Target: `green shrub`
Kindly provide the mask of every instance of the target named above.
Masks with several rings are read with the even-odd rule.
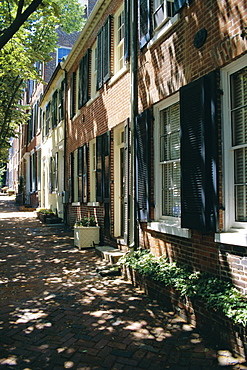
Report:
[[[76,221],[75,226],[91,227],[96,226],[97,226],[97,223],[94,216],[89,216],[91,217],[85,217],[80,220]]]
[[[47,209],[43,208],[44,209],[39,209],[38,212],[42,214],[53,214],[53,211],[51,209]]]
[[[218,310],[224,313],[227,317],[232,319],[236,323],[245,326],[247,325],[247,297],[242,295],[230,282],[224,281],[207,273],[194,272],[188,266],[179,267],[175,262],[171,263],[164,257],[157,258],[148,250],[139,248],[139,249],[120,258],[119,263],[127,266],[133,269],[138,273],[149,277],[156,281],[162,282],[166,286],[170,286],[176,289],[183,296],[193,297],[204,300],[207,307]]]

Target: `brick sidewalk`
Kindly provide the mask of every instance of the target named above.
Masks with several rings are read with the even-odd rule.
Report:
[[[0,198],[0,280],[1,284],[0,297],[0,369],[50,369],[54,370],[65,369],[192,369],[247,369],[240,359],[232,357],[230,352],[223,348],[216,350],[209,347],[197,331],[172,312],[168,312],[155,302],[148,299],[143,293],[121,278],[102,277],[97,274],[96,268],[105,264],[92,250],[79,250],[73,246],[73,233],[61,227],[43,225],[31,214],[17,213],[12,201]]]

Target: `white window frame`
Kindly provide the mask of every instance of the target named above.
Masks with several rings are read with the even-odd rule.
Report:
[[[215,234],[215,240],[222,243],[247,246],[247,222],[235,222],[235,206],[234,183],[234,150],[232,150],[231,114],[230,113],[231,109],[230,90],[230,76],[247,66],[247,54],[241,58],[227,66],[221,70],[221,81],[223,93],[222,102],[223,142],[223,169],[224,173],[223,182],[223,193],[224,219],[223,232]]]
[[[153,26],[154,30],[158,29],[159,28],[166,22],[174,16],[169,15],[168,6],[171,6],[166,3],[174,3],[174,0],[154,0],[154,4],[153,9],[154,9],[153,16]],[[162,21],[155,27],[155,14],[161,10],[163,7],[164,16]]]
[[[172,96],[154,106],[154,149],[155,150],[154,157],[155,158],[154,165],[154,176],[155,182],[154,186],[155,196],[155,212],[154,217],[156,221],[148,223],[148,229],[157,231],[163,233],[170,234],[182,237],[188,238],[192,237],[189,229],[181,228],[181,218],[179,217],[162,216],[162,193],[160,184],[162,183],[162,174],[160,170],[160,128],[161,112],[165,109],[178,102],[179,102],[179,94],[177,93]]]
[[[124,5],[122,4],[114,15],[114,74],[118,73],[118,72],[124,68],[124,34],[119,43],[118,39],[119,33],[118,20],[121,13],[123,18],[124,16]],[[121,27],[124,27],[124,23],[123,21],[123,26]]]

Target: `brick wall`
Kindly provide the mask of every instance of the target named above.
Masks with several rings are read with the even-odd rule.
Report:
[[[247,52],[247,40],[240,37],[243,28],[242,23],[247,14],[247,10],[243,2],[230,1],[226,7],[224,2],[194,0],[189,8],[184,8],[180,15],[180,20],[152,46],[143,50],[140,54],[139,63],[139,112],[147,108],[152,108],[154,104],[179,91],[180,87],[206,74],[215,69],[223,67]],[[177,261],[182,264],[190,264],[195,270],[207,271],[221,277],[230,279],[243,293],[247,294],[247,248],[237,247],[214,243],[214,234],[202,234],[198,232],[192,231],[192,237],[187,239],[147,230],[146,224],[142,224],[140,230],[140,245],[146,248],[150,248],[155,255],[165,254],[172,261]],[[223,201],[223,173],[221,124],[219,127],[219,228],[222,229],[224,220]],[[193,43],[196,33],[203,28],[207,29],[207,38],[205,44],[197,50]],[[151,191],[151,218],[154,219],[154,187]],[[151,173],[151,184],[155,183],[153,167]],[[219,97],[219,123],[221,115]],[[153,164],[154,152],[152,148],[151,156]]]
[[[227,5],[223,2],[194,0],[189,8],[184,8],[179,14],[180,20],[153,44],[140,52],[138,73],[139,87],[139,113],[148,108],[153,108],[153,104],[157,103],[179,91],[181,87],[216,69],[220,69],[247,52],[247,41],[240,36],[247,13],[244,0],[237,1],[231,0]],[[189,264],[196,270],[207,271],[223,278],[229,278],[240,288],[242,292],[247,293],[247,268],[246,261],[247,255],[246,248],[239,248],[214,243],[214,234],[203,234],[195,231],[191,231],[191,238],[183,238],[148,230],[145,224],[141,224],[140,233],[140,245],[146,248],[150,248],[155,255],[165,254],[172,261],[177,261],[182,264]],[[107,131],[112,130],[130,116],[130,74],[128,72],[113,84],[106,83],[94,101],[80,109],[75,119],[68,121],[67,138],[66,168],[69,168],[69,154],[80,146]],[[81,58],[96,39],[98,32],[109,15],[115,12],[121,2],[114,0],[92,30],[84,47],[80,50],[74,63],[68,72],[68,82],[71,74],[77,69]],[[219,197],[220,201],[219,222],[220,230],[223,226],[224,218],[223,203],[223,169],[221,148],[222,144],[221,127],[219,127]],[[113,235],[114,210],[113,206],[114,192],[113,142],[111,142],[111,231]],[[195,34],[204,27],[207,31],[207,38],[205,44],[198,49],[193,45]],[[154,219],[155,202],[153,185],[155,181],[154,167],[151,171],[151,218]],[[69,209],[70,221],[72,224],[77,212],[74,207]],[[93,211],[103,215],[103,204]],[[151,160],[154,164],[154,143],[152,140]],[[87,214],[88,206],[80,206],[80,212]],[[222,113],[219,108],[219,122]],[[102,227],[103,218],[99,218],[100,222]],[[68,174],[66,185],[68,190]],[[153,123],[152,125],[152,138],[153,140]]]

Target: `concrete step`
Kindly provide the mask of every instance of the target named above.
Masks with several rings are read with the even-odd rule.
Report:
[[[110,246],[95,246],[96,253],[101,256],[101,258],[105,260],[111,264],[116,264],[120,258],[121,257],[127,252],[125,252]]]

